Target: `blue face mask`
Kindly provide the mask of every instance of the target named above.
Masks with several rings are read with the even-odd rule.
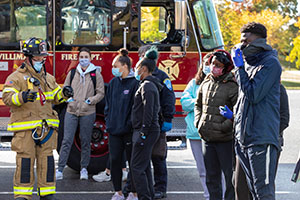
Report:
[[[90,64],[90,60],[86,58],[81,58],[83,59],[79,59],[79,62],[82,67],[86,67]]]
[[[134,74],[136,79],[136,80],[140,81],[141,77],[142,76],[138,74],[138,70],[135,70]]]
[[[119,68],[112,68],[112,74],[116,77],[121,77],[123,72],[122,71],[121,73]]]
[[[209,65],[204,65],[203,69],[203,73],[206,75],[210,73],[211,72],[210,67]]]
[[[40,73],[43,66],[44,62],[44,61],[39,62],[35,61],[34,64],[33,68],[39,73],[39,71]]]

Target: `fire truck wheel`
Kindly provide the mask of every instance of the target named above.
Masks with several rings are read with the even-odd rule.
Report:
[[[98,172],[103,171],[106,167],[107,162],[108,158],[108,134],[106,131],[104,116],[101,114],[97,114],[95,124],[92,135],[91,142],[91,155],[90,162],[88,168],[88,172],[91,174],[97,174]],[[67,164],[69,167],[77,171],[80,171],[81,147],[80,142],[79,133],[78,130],[75,136],[74,141],[72,147],[70,151],[69,158]],[[64,123],[64,118],[66,107],[61,108],[57,110],[59,115],[60,123],[58,131],[57,152],[59,153],[64,134],[64,129],[63,131]]]
[[[108,152],[107,154],[97,157],[92,157],[91,156],[90,161],[87,171],[88,169],[89,174],[96,174],[100,172],[105,170],[109,156]],[[73,144],[70,153],[69,158],[67,164],[69,167],[76,171],[80,171],[80,163],[81,153],[78,149],[74,143]]]

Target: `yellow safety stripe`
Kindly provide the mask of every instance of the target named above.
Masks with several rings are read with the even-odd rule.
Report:
[[[46,100],[54,100],[54,98],[56,94],[57,93],[61,95],[60,89],[61,89],[59,85],[57,88],[52,91],[48,92],[43,92],[46,98]],[[38,92],[37,97],[36,101],[37,100],[40,100],[40,96]]]
[[[14,186],[14,194],[27,195],[32,195],[33,191],[33,187],[18,187]]]
[[[17,122],[10,124],[8,124],[7,129],[7,131],[15,131],[24,130],[33,129],[37,127],[42,127],[42,120],[35,120],[33,121]],[[46,121],[49,126],[57,127],[58,129],[59,124],[59,120],[55,119],[47,119]]]
[[[3,90],[3,93],[9,92],[13,92],[18,93],[19,91],[14,88],[10,87],[6,88]]]
[[[52,91],[52,92],[54,95],[55,97],[55,95],[61,88],[59,85],[57,88]]]
[[[56,192],[56,187],[54,186],[52,187],[43,187],[39,188],[39,190],[38,194],[41,196],[43,196],[51,194],[55,194]]]
[[[18,95],[19,95],[19,92],[18,92],[16,93],[13,95],[12,95],[11,99],[14,105],[19,106],[22,104],[20,103]]]
[[[46,121],[48,125],[53,125],[51,126],[58,127],[59,125],[59,120],[57,119],[47,119]]]

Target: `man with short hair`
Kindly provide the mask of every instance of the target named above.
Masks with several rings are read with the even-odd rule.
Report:
[[[277,155],[280,148],[278,138],[280,119],[280,78],[282,69],[277,56],[277,52],[267,44],[267,31],[264,25],[255,22],[251,22],[241,27],[241,44],[232,50],[233,58],[236,69],[236,79],[239,85],[239,95],[235,110],[235,114],[236,152],[242,167],[245,172],[249,188],[254,199],[265,200],[275,200],[275,176]]]

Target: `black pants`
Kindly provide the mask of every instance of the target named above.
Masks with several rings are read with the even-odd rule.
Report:
[[[109,135],[109,142],[110,160],[111,176],[115,191],[121,191],[122,185],[122,166],[123,168],[122,161],[123,155],[125,149],[127,158],[129,160],[131,159],[132,147],[132,135],[133,134],[129,133],[122,136]],[[130,162],[129,164],[129,169],[130,167]]]
[[[274,145],[268,144],[260,145],[256,145],[246,148],[242,148],[238,142],[236,145],[236,152],[240,163],[246,176],[247,183],[253,199],[258,200],[275,200],[275,180],[276,168],[278,157],[278,149]]]
[[[131,169],[133,181],[133,183],[138,194],[138,199],[141,200],[152,200],[154,196],[154,193],[152,177],[150,161],[151,160],[152,150],[155,143],[158,139],[160,132],[159,128],[153,130],[148,133],[147,137],[144,142],[144,144],[142,147],[138,141],[140,138],[140,131],[134,131],[132,141],[133,141],[133,145],[131,161]]]
[[[152,160],[154,175],[154,188],[155,192],[159,191],[160,192],[166,192],[167,190],[167,178],[168,180],[167,165],[166,159],[167,157],[167,148],[163,149],[161,149],[164,155],[165,156],[152,155]],[[163,138],[164,138],[166,142],[166,134],[165,132],[161,132],[160,135],[160,139]],[[165,147],[167,147],[167,144],[165,144]],[[155,146],[156,148],[156,145]]]
[[[225,196],[225,200],[234,200],[235,198],[234,189],[232,181],[233,173],[233,142],[232,140],[228,142],[205,142],[204,140],[203,151],[204,160],[206,171],[206,183],[210,196],[210,200],[218,200],[222,199],[222,186],[221,182],[222,172],[224,173],[226,186]]]
[[[235,180],[235,184],[236,200],[251,200],[253,199],[248,187],[245,173],[243,170],[238,158],[236,158],[236,163]],[[277,170],[281,151],[278,151],[277,163],[276,164],[276,169],[275,173],[277,173]]]

